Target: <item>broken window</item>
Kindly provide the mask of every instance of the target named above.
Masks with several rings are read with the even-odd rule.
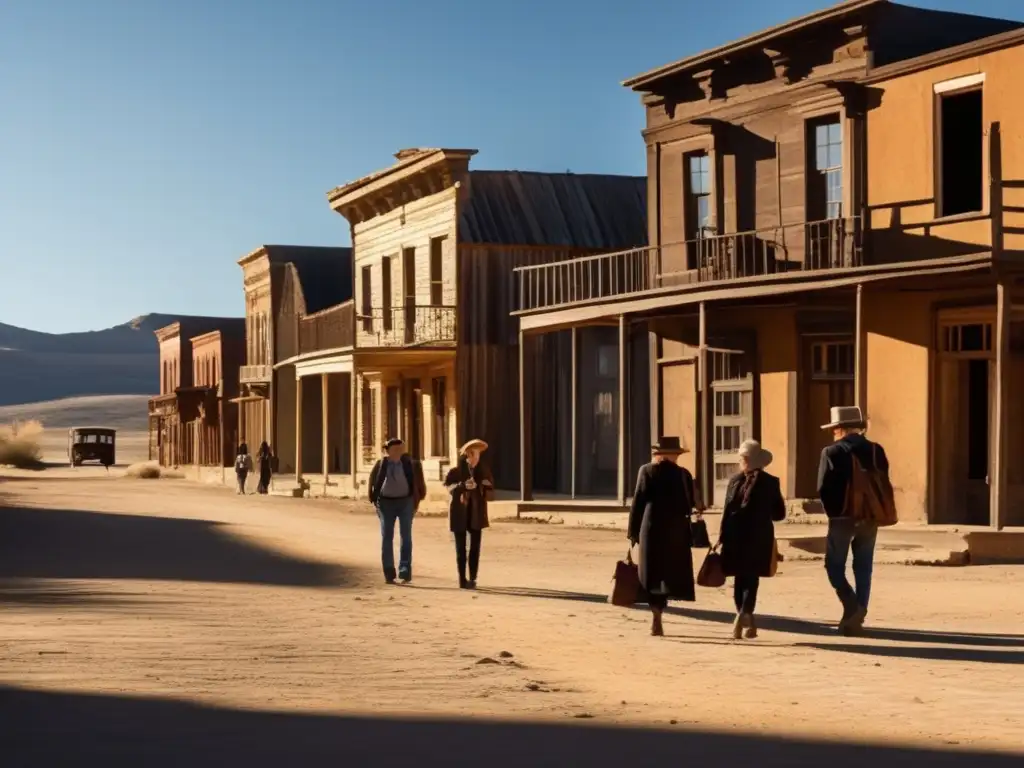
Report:
[[[943,217],[983,211],[983,147],[982,90],[976,89],[940,95],[938,104],[939,144],[937,177],[939,181],[938,198],[938,215]]]

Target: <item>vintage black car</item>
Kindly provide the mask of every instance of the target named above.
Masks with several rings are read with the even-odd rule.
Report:
[[[69,430],[68,454],[72,466],[77,467],[88,461],[95,461],[106,467],[112,466],[115,462],[115,442],[116,430],[103,427],[74,427]]]

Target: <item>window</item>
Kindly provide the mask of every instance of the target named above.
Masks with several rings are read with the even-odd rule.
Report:
[[[371,269],[368,265],[361,268],[361,310],[363,326],[363,330],[366,334],[372,332],[372,278]]]
[[[382,276],[382,313],[383,327],[384,331],[391,331],[393,327],[392,308],[392,266],[393,258],[389,256],[382,258],[381,266]]]
[[[991,352],[993,348],[992,343],[992,323],[972,323],[970,324],[950,325],[944,326],[941,330],[942,345],[941,350],[945,352],[955,353],[966,352]]]
[[[939,140],[938,157],[939,167],[936,174],[938,181],[938,201],[937,211],[939,216],[949,216],[983,211],[983,105],[981,88],[939,95],[937,103]]]
[[[688,202],[687,219],[690,223],[688,230],[691,238],[699,238],[711,233],[712,226],[711,215],[711,187],[710,156],[706,153],[686,155],[688,182],[687,196]]]
[[[837,219],[842,217],[843,179],[843,150],[842,127],[838,116],[832,116],[809,123],[808,144],[813,153],[810,159],[811,171],[808,175],[808,213],[811,220]]]
[[[614,345],[600,345],[598,348],[598,376],[611,378],[618,376],[618,344]]]
[[[432,238],[430,242],[430,304],[433,306],[441,306],[443,302],[443,255],[445,240],[444,236],[436,238]]]
[[[448,414],[446,384],[446,379],[442,377],[432,379],[433,430],[432,439],[432,455],[436,457],[443,457],[448,455]]]
[[[361,427],[364,462],[372,462],[378,454],[379,448],[376,432],[376,392],[365,378],[362,383],[361,402]]]
[[[812,370],[811,374],[814,379],[849,378],[854,376],[855,355],[853,342],[822,342],[811,345]]]

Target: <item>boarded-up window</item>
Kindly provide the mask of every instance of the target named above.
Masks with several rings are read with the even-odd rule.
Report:
[[[443,302],[443,254],[446,237],[437,237],[430,240],[430,304],[433,306],[440,306]]]

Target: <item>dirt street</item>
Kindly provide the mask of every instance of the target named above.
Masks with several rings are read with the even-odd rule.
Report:
[[[668,760],[721,765],[1019,765],[1024,750],[1024,571],[1020,567],[940,568],[877,567],[869,634],[857,639],[839,638],[831,628],[839,609],[819,563],[783,563],[779,576],[762,586],[760,640],[728,640],[733,607],[727,590],[699,590],[697,604],[673,607],[663,640],[649,637],[647,611],[616,609],[605,602],[615,561],[626,553],[621,533],[503,522],[485,532],[479,591],[458,591],[450,535],[442,518],[423,517],[415,523],[415,581],[408,588],[382,584],[377,519],[348,502],[234,496],[230,491],[170,480],[147,481],[105,476],[102,471],[52,469],[40,474],[9,472],[0,479],[0,748],[4,767],[62,765],[282,765],[409,766],[662,765]]]

